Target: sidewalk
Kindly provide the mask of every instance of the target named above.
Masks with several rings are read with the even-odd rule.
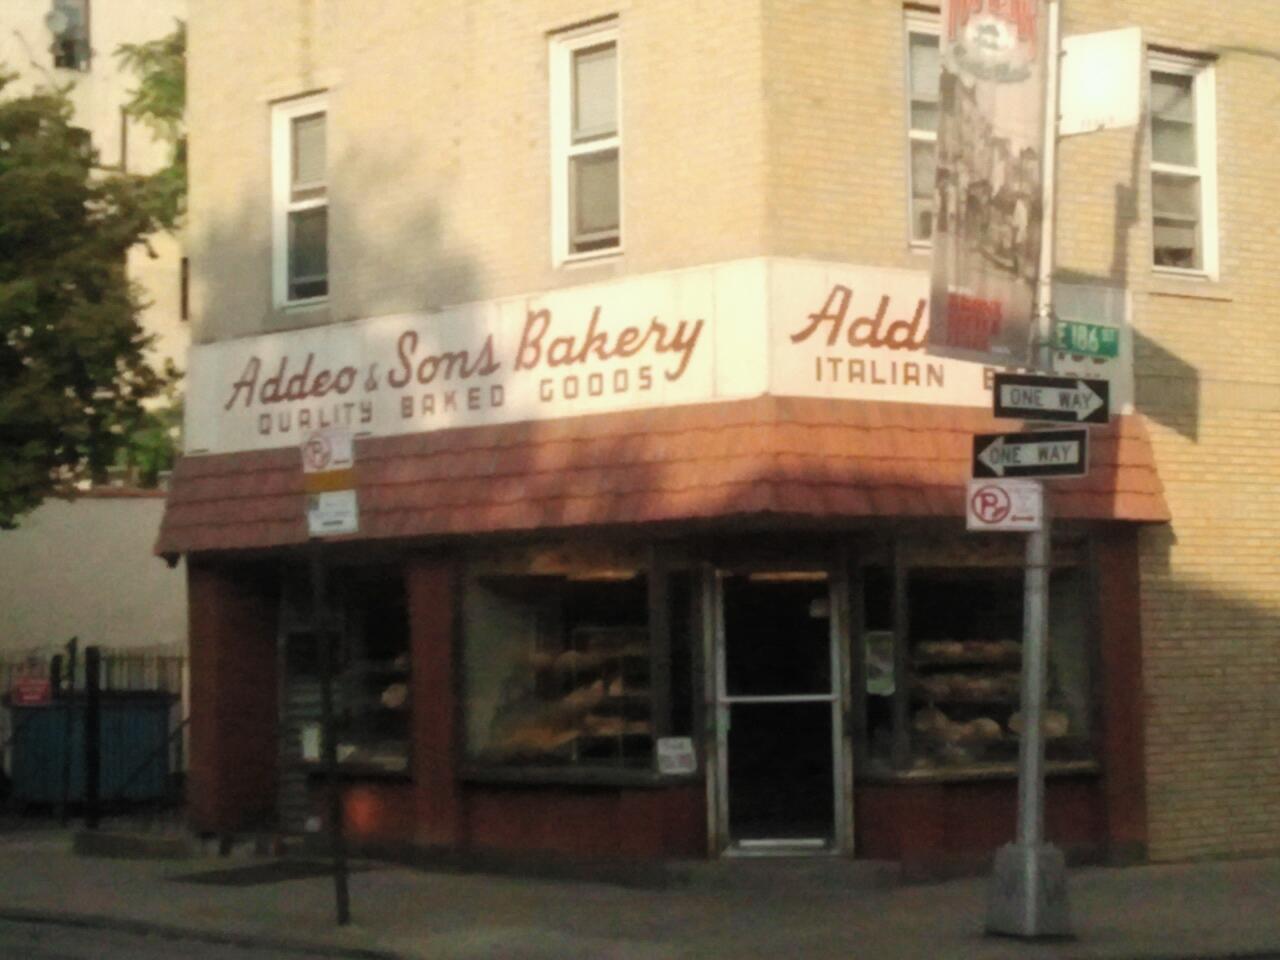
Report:
[[[862,889],[824,885],[821,868],[796,873],[779,864],[775,884],[769,867],[756,864],[754,882],[717,884],[707,879],[667,890],[636,890],[602,885],[423,872],[378,864],[351,876],[352,925],[341,930],[333,924],[333,882],[326,875],[239,887],[195,882],[190,877],[273,862],[243,857],[154,862],[76,857],[66,832],[47,830],[0,835],[0,917],[191,933],[223,942],[278,946],[282,955],[335,956],[525,960],[745,960],[749,958],[917,960],[921,958],[1199,958],[1280,956],[1280,859],[1170,866],[1073,870],[1069,886],[1078,939],[1062,943],[1030,944],[981,936],[985,882],[977,878],[926,886]]]

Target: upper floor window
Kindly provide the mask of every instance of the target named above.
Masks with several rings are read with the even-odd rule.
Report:
[[[328,295],[328,218],[326,140],[326,104],[322,94],[281,103],[274,107],[272,118],[273,209],[273,289],[276,306],[284,306],[318,300]]]
[[[45,21],[53,36],[51,50],[54,67],[78,70],[88,70],[90,60],[89,25],[89,0],[54,0]]]
[[[617,28],[613,23],[554,36],[551,41],[550,64],[552,163],[553,240],[557,262],[617,252],[621,247],[620,160],[621,136],[619,118]]]
[[[908,165],[910,241],[915,245],[931,242],[934,223],[934,201],[938,122],[940,105],[939,82],[939,37],[936,22],[913,18],[908,24],[908,139],[909,161]]]
[[[1201,61],[1158,54],[1149,55],[1150,74],[1149,107],[1151,142],[1151,164],[1153,263],[1158,268],[1212,275],[1216,274],[1216,206],[1214,118],[1214,87],[1212,66]]]

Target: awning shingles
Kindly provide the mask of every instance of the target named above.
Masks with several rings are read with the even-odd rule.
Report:
[[[361,538],[387,539],[591,527],[770,514],[822,520],[874,517],[961,517],[974,433],[1020,430],[977,409],[849,401],[764,397],[756,399],[357,440],[355,474],[360,503]],[[271,547],[304,542],[307,536],[300,454],[293,449],[182,458],[175,471],[156,552],[165,554]],[[1057,517],[1159,522],[1169,518],[1145,425],[1140,417],[1126,416],[1091,431],[1091,470],[1086,478],[1053,481],[1053,510]]]

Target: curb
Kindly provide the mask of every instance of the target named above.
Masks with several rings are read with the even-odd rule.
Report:
[[[303,939],[251,934],[232,933],[100,915],[4,908],[0,908],[0,921],[33,925],[62,926],[90,930],[101,930],[168,939],[192,941],[219,946],[231,946],[246,949],[274,951],[306,957],[329,958],[336,960],[407,960],[404,955],[386,950],[318,944]]]

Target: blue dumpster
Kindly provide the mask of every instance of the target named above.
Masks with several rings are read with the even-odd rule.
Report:
[[[162,799],[168,791],[170,768],[169,721],[174,695],[149,691],[103,691],[101,697],[100,753],[101,757],[99,797],[103,803]],[[14,732],[11,759],[13,800],[28,804],[55,804],[62,801],[68,739],[70,733],[69,802],[82,802],[85,790],[84,730],[84,696],[78,695],[73,699],[63,699],[40,705],[11,706],[11,728]],[[67,711],[71,712],[69,731]]]

